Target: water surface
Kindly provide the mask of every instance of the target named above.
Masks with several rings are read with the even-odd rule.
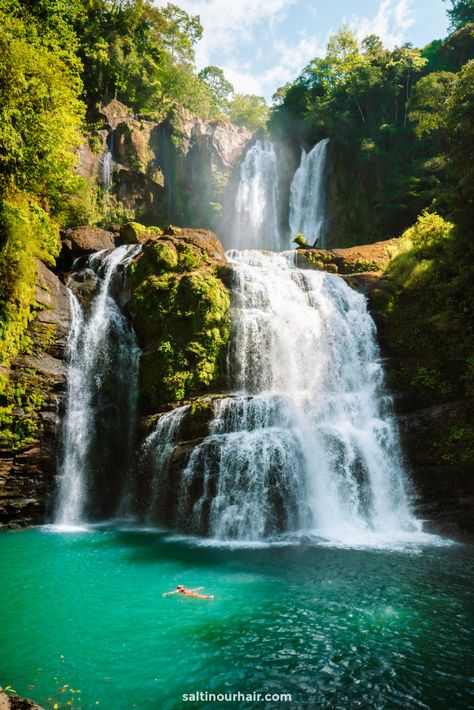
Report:
[[[0,649],[0,682],[50,708],[57,702],[59,707],[120,709],[143,708],[218,707],[212,704],[183,703],[182,694],[198,691],[233,692],[284,692],[293,694],[292,707],[344,708],[466,708],[474,706],[473,659],[474,564],[471,547],[463,545],[439,546],[414,544],[395,549],[349,548],[300,544],[237,548],[199,545],[157,531],[102,529],[64,534],[41,528],[0,534],[2,634]],[[213,602],[160,596],[177,584],[201,586],[217,596]],[[263,707],[249,702],[239,707]]]

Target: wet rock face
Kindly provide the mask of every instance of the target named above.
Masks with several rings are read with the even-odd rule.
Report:
[[[210,425],[216,413],[216,404],[223,395],[211,395],[207,397],[188,400],[165,407],[162,412],[142,418],[139,423],[139,444],[141,452],[139,468],[139,478],[140,484],[136,492],[136,505],[140,515],[144,520],[148,519],[173,528],[176,522],[175,518],[182,492],[183,475],[193,451],[209,435]],[[157,430],[163,417],[179,406],[186,406],[176,434],[176,438],[172,443],[164,466],[157,465],[155,443],[151,444],[153,432]],[[189,492],[188,505],[190,510],[201,496],[204,480],[202,471],[197,476]],[[154,496],[153,492],[157,487],[156,475],[159,477],[159,496]]]
[[[69,299],[66,288],[60,281],[43,263],[38,261],[35,299],[38,304],[38,310],[26,333],[31,339],[31,348],[28,353],[18,356],[7,373],[10,390],[21,403],[13,409],[8,439],[0,450],[0,526],[14,527],[43,521],[55,472],[60,412],[66,389],[66,369],[64,360],[70,321]]]
[[[451,429],[462,416],[466,409],[466,401],[460,400],[422,409],[410,407],[410,411],[400,414],[399,420],[403,446],[413,479],[416,485],[418,496],[417,504],[419,516],[428,521],[429,527],[446,535],[455,537],[464,534],[474,535],[474,479],[469,466],[459,464],[453,467],[449,462],[451,452],[445,442]],[[408,402],[403,396],[398,396],[398,409],[406,406]]]

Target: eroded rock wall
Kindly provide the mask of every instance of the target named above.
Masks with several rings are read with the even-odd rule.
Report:
[[[27,332],[30,342],[25,352],[14,360],[9,371],[2,373],[7,376],[11,415],[8,425],[2,432],[2,445],[0,449],[0,526],[17,526],[43,522],[56,469],[58,434],[60,422],[60,413],[66,390],[66,370],[64,360],[70,321],[69,299],[65,286],[42,262],[37,261],[36,312]]]
[[[79,173],[84,177],[94,177],[129,214],[149,225],[156,224],[196,225],[219,229],[225,190],[233,170],[252,138],[251,131],[224,121],[203,121],[182,107],[176,105],[162,122],[156,122],[132,113],[130,109],[115,99],[99,110],[99,120],[103,126],[94,130],[79,150]]]

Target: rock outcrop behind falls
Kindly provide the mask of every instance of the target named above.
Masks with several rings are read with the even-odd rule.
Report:
[[[99,116],[102,126],[91,133],[78,152],[80,174],[85,177],[95,177],[100,184],[110,183],[107,188],[111,196],[138,219],[148,224],[193,224],[218,228],[227,182],[252,138],[251,131],[224,121],[203,121],[182,107],[176,105],[162,121],[157,122],[135,114],[127,107],[115,99],[100,109]]]
[[[36,305],[36,314],[27,331],[30,341],[24,352],[12,362],[10,370],[3,373],[8,379],[9,409],[10,415],[5,422],[0,450],[0,525],[15,526],[43,522],[48,498],[52,490],[56,468],[59,416],[66,389],[66,371],[64,360],[70,321],[69,299],[65,286],[42,262],[38,261],[35,297]]]

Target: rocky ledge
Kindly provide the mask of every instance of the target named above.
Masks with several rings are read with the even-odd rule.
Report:
[[[14,693],[6,692],[0,687],[0,710],[45,710],[41,706],[30,700],[21,697]]]

